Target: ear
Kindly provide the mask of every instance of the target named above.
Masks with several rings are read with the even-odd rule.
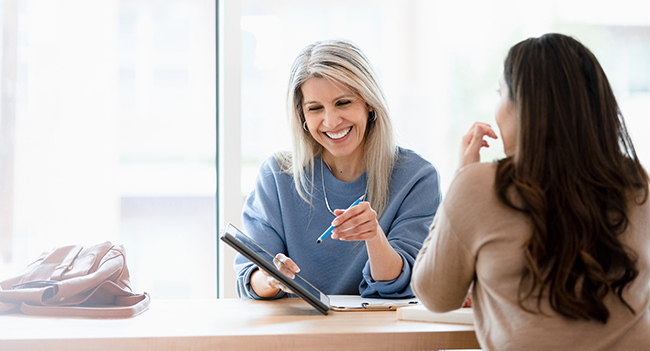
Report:
[[[376,113],[374,109],[370,109],[368,113],[368,120],[372,122],[374,122],[377,118]]]

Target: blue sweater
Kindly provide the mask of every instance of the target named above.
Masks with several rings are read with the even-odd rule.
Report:
[[[374,281],[371,276],[367,251],[364,242],[345,242],[328,238],[318,245],[317,238],[329,227],[335,216],[328,211],[323,195],[320,157],[315,159],[312,205],[301,199],[295,188],[292,176],[282,171],[274,157],[269,157],[261,166],[255,189],[251,193],[244,204],[243,218],[246,234],[272,254],[283,253],[292,259],[300,268],[300,275],[325,294],[332,295],[361,295],[365,297],[397,298],[414,296],[410,286],[411,270],[442,198],[438,171],[432,164],[413,151],[399,147],[397,160],[393,171],[388,204],[378,221],[390,244],[403,257],[403,267],[400,276],[391,281]],[[335,178],[326,167],[323,171],[328,201],[331,209],[345,209],[364,193],[367,181],[365,173],[353,182],[343,182]],[[258,267],[239,254],[235,260],[235,268],[238,274],[237,288],[239,296],[260,299],[250,286],[250,276]],[[273,299],[287,295],[281,291]]]

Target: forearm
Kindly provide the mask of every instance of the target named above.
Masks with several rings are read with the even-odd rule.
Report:
[[[463,244],[454,233],[449,220],[443,208],[434,222],[434,228],[423,244],[414,264],[411,279],[411,287],[416,295],[427,308],[435,312],[447,312],[461,307],[466,298],[475,274],[474,265],[476,258]]]
[[[368,254],[372,278],[376,281],[389,281],[398,278],[401,273],[403,264],[403,259],[390,244],[382,229],[378,226],[377,235],[374,239],[366,240],[366,246]]]

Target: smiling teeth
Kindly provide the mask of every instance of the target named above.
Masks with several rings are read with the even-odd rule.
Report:
[[[345,137],[350,131],[352,127],[350,127],[344,131],[340,133],[330,133],[326,132],[325,134],[332,139],[336,140]]]

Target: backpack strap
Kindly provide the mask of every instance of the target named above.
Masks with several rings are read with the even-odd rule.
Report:
[[[71,246],[69,251],[65,257],[61,260],[59,265],[55,267],[53,272],[51,275],[51,280],[62,280],[63,274],[72,269],[74,264],[75,259],[76,259],[81,251],[82,251],[83,247],[79,245],[74,245],[76,246]]]

